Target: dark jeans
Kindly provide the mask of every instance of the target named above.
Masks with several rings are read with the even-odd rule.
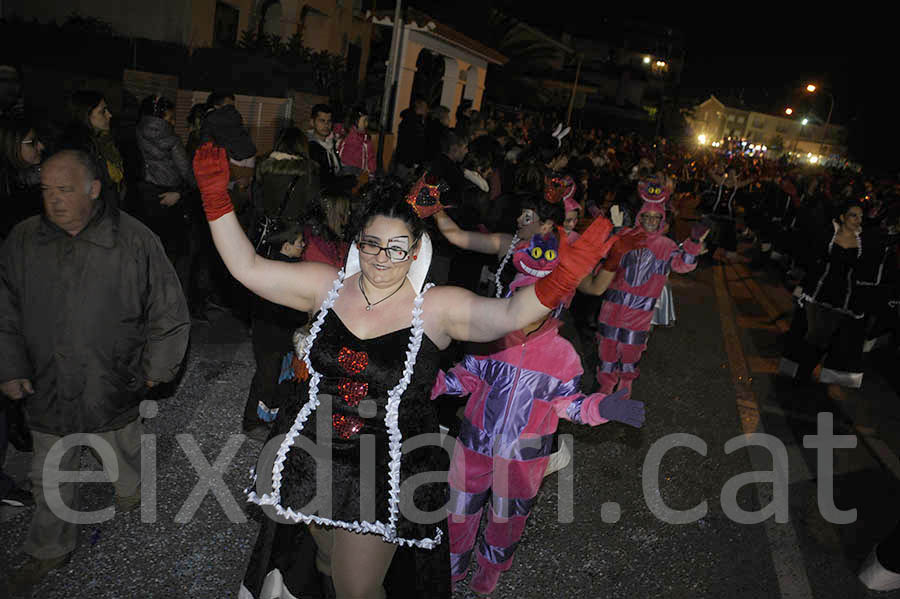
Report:
[[[169,259],[175,268],[183,287],[187,291],[191,274],[191,263],[193,256],[191,248],[190,227],[189,220],[191,215],[188,207],[191,199],[189,194],[183,192],[181,199],[172,206],[165,206],[159,203],[159,195],[172,190],[141,181],[138,185],[138,192],[140,204],[139,219],[159,237]]]

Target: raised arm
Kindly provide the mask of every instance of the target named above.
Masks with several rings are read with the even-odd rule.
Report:
[[[290,263],[268,260],[259,256],[246,236],[235,215],[227,189],[229,166],[224,150],[207,143],[197,150],[194,160],[194,171],[215,245],[230,273],[247,288],[264,299],[302,311],[308,312],[316,310],[336,275],[336,270],[330,266],[314,262]]]
[[[491,254],[500,256],[504,255],[512,239],[512,235],[500,233],[485,233],[463,230],[443,211],[434,214],[435,221],[440,231],[450,243],[460,248],[487,254]]]
[[[601,268],[597,273],[585,277],[579,285],[577,289],[581,292],[590,295],[598,296],[604,294],[615,277],[615,271],[609,271]]]
[[[435,290],[436,307],[441,318],[440,327],[442,335],[456,340],[482,342],[496,339],[544,318],[550,310],[558,306],[577,286],[581,280],[609,250],[616,238],[609,235],[613,225],[606,219],[599,216],[572,246],[567,246],[563,239],[560,246],[560,262],[552,272],[534,285],[520,289],[511,298],[499,299],[481,297],[462,288],[446,287]]]

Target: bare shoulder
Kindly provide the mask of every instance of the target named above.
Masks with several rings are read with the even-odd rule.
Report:
[[[297,269],[297,282],[307,288],[313,291],[317,306],[323,302],[325,297],[331,289],[339,273],[338,269],[328,264],[310,261],[311,262],[301,262],[289,265]]]
[[[443,311],[462,302],[469,302],[473,298],[477,298],[478,296],[465,288],[447,285],[443,285],[432,287],[425,295],[424,309],[438,310]]]
[[[465,288],[450,286],[437,286],[426,292],[423,307],[423,317],[426,333],[439,348],[444,349],[452,339],[450,332],[450,323],[454,316],[469,310],[473,309],[472,300],[480,297]]]

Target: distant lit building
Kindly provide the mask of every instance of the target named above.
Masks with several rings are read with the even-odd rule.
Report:
[[[791,118],[727,106],[712,94],[709,99],[696,106],[686,118],[694,139],[704,138],[704,143],[711,143],[731,138],[744,140],[752,144],[762,144],[776,151],[827,156],[834,154],[844,157],[847,153],[847,131],[845,127],[831,123],[826,129],[825,125],[808,121],[806,125],[802,124],[804,116],[795,114]]]

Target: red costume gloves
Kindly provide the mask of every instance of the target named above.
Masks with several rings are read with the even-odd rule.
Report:
[[[227,191],[230,175],[230,168],[227,156],[224,148],[214,146],[212,142],[207,142],[196,151],[193,162],[195,176],[201,196],[205,213],[208,221],[213,221],[228,213],[233,211],[233,205]]]
[[[643,425],[645,418],[645,410],[643,402],[635,400],[627,399],[629,389],[622,389],[609,395],[598,393],[588,396],[583,403],[581,417],[583,422],[590,425],[595,425],[610,421],[615,421],[639,428]]]
[[[584,233],[571,246],[566,243],[566,235],[560,228],[559,263],[553,271],[535,284],[535,293],[542,304],[551,309],[555,308],[576,289],[580,282],[608,252],[618,238],[610,235],[613,225],[608,219],[601,216],[594,220]]]

